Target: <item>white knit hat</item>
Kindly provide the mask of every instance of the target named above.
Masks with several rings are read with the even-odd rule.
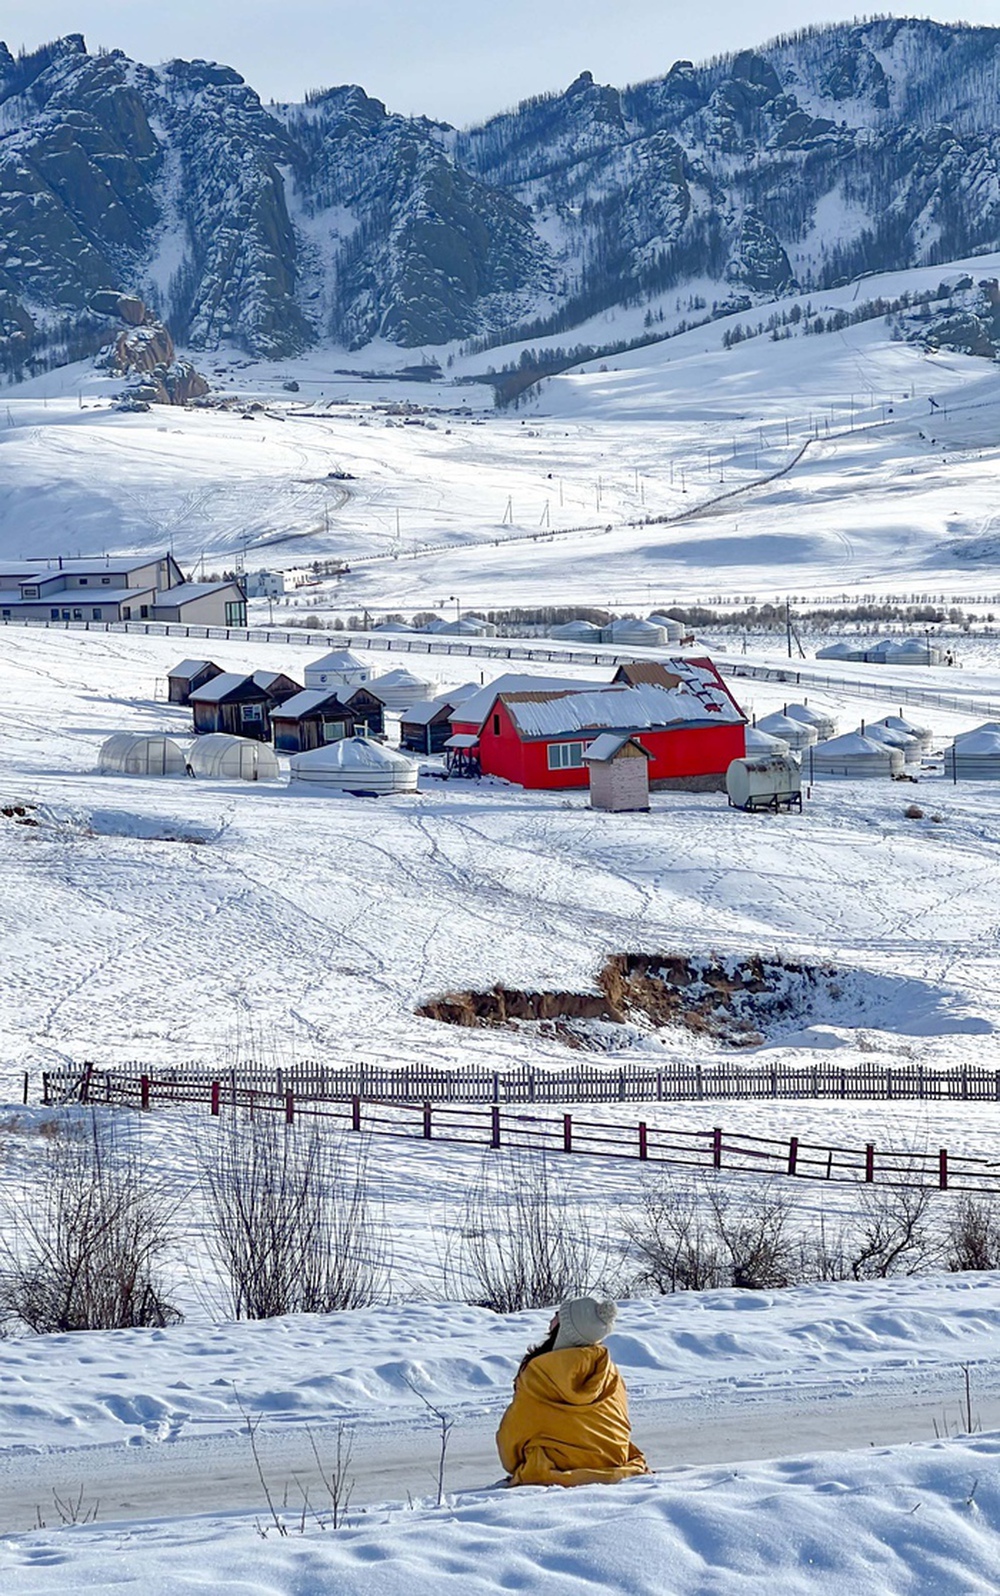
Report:
[[[558,1308],[558,1326],[553,1350],[586,1346],[601,1342],[612,1330],[617,1316],[617,1306],[611,1301],[597,1301],[589,1296],[568,1300]]]

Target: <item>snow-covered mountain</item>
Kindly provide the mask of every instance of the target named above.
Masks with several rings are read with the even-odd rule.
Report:
[[[564,93],[541,96],[464,133],[425,118],[397,117],[357,86],[326,90],[297,105],[267,107],[233,69],[196,60],[149,68],[115,52],[91,55],[78,34],[15,58],[0,45],[0,366],[13,372],[76,357],[106,341],[106,324],[89,306],[93,291],[109,287],[137,293],[194,349],[234,340],[256,355],[291,355],[327,338],[357,349],[378,336],[409,348],[475,337],[486,343],[563,332],[606,308],[662,303],[663,294],[710,283],[717,303],[734,310],[773,298],[794,284],[819,289],[870,271],[942,262],[996,247],[999,239],[1000,29],[887,19],[816,28],[699,67],[679,61],[662,77],[619,91],[583,72]]]

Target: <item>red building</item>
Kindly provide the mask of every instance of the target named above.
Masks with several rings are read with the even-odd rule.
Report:
[[[583,756],[586,748],[602,731],[632,735],[650,755],[649,788],[721,789],[729,762],[745,754],[745,718],[709,659],[672,661],[667,668],[672,686],[645,681],[632,685],[593,686],[582,690],[578,684],[497,692],[478,729],[481,771],[534,790],[587,787],[590,774]],[[455,731],[468,732],[474,728],[460,721],[469,706],[461,705],[452,722]]]

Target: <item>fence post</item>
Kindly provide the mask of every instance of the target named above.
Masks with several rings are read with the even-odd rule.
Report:
[[[150,1076],[143,1074],[140,1079],[140,1105],[142,1110],[148,1111],[150,1107]]]
[[[432,1137],[432,1133],[431,1106],[430,1102],[425,1101],[423,1105],[423,1138],[429,1141]]]
[[[80,1098],[81,1104],[87,1104],[89,1099],[92,1071],[94,1066],[90,1063],[85,1064],[81,1085]]]
[[[712,1137],[713,1168],[717,1170],[722,1168],[722,1131],[720,1127],[713,1128]]]
[[[865,1153],[865,1183],[874,1183],[874,1144],[866,1144]]]
[[[563,1114],[563,1151],[567,1153],[572,1153],[572,1116],[569,1114]]]
[[[29,1089],[29,1072],[25,1070],[23,1081],[23,1101],[24,1105],[28,1105]]]
[[[294,1121],[295,1108],[294,1110],[294,1093],[290,1090],[285,1093],[285,1120],[286,1124],[292,1124]]]
[[[789,1141],[788,1164],[787,1172],[789,1176],[794,1176],[796,1172],[799,1138],[793,1135]]]
[[[948,1190],[948,1153],[946,1148],[941,1148],[938,1155],[939,1161],[939,1189],[943,1191]]]
[[[498,1103],[494,1102],[491,1106],[491,1147],[494,1149],[499,1149],[501,1145],[500,1109]]]
[[[639,1152],[638,1156],[640,1160],[645,1161],[648,1159],[648,1147],[647,1124],[641,1121],[638,1126]]]
[[[220,1112],[221,1084],[218,1080],[214,1080],[211,1084],[210,1111],[212,1116],[218,1116]]]
[[[361,1128],[361,1100],[359,1094],[353,1094],[351,1100],[351,1125],[352,1131],[359,1132]]]

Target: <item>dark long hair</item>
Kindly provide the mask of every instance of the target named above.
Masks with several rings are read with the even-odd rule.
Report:
[[[541,1342],[527,1350],[520,1363],[515,1378],[515,1383],[527,1366],[534,1358],[554,1350],[555,1343],[559,1328],[557,1324]]]

